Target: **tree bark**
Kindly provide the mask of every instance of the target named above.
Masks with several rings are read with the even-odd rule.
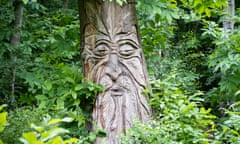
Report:
[[[235,14],[235,0],[229,0],[228,5],[225,9],[226,9],[227,13],[225,17],[224,24],[223,22],[224,30],[229,32],[232,33],[233,33],[234,29],[234,21],[232,20]]]
[[[66,9],[68,8],[69,0],[64,0],[64,4],[63,8]]]
[[[15,18],[14,27],[15,33],[13,33],[10,40],[10,44],[12,47],[16,47],[20,42],[20,31],[22,26],[23,14],[23,6],[22,2],[16,2],[15,7]],[[16,66],[17,58],[15,54],[11,54],[12,56],[12,61],[13,65],[12,70],[12,77],[11,88],[11,92],[10,101],[12,106],[16,105],[15,104],[15,87],[16,71]]]
[[[147,87],[148,82],[147,77],[145,62],[142,50],[137,26],[135,4],[137,2],[130,1],[122,6],[118,5],[115,1],[110,2],[98,0],[79,0],[79,5],[81,29],[81,50],[84,63],[84,73],[85,77],[94,82],[101,84],[105,87],[104,91],[96,96],[96,98],[92,114],[94,122],[96,123],[98,128],[105,130],[107,133],[107,138],[97,138],[96,143],[102,143],[115,144],[119,143],[116,137],[121,133],[125,133],[127,128],[132,127],[134,119],[146,122],[151,114],[150,108],[148,106],[146,97],[142,92],[143,89]]]

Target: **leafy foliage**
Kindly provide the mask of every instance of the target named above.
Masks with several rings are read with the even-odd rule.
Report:
[[[225,19],[225,11],[221,8],[226,6],[228,0],[138,0],[137,9],[139,27],[142,38],[142,44],[145,55],[150,76],[153,95],[146,91],[150,96],[150,104],[154,110],[154,115],[147,125],[136,122],[135,126],[129,130],[126,136],[121,138],[122,143],[231,143],[239,143],[239,125],[240,67],[240,55],[239,10],[236,8],[236,15],[230,20],[235,22],[235,32],[231,34],[222,30],[222,23]],[[0,103],[5,103],[9,105],[8,109],[0,114],[0,130],[3,129],[2,124],[6,127],[0,134],[1,139],[6,143],[18,143],[21,136],[25,142],[35,140],[34,143],[50,143],[54,141],[59,143],[71,137],[78,137],[78,143],[93,143],[96,137],[107,135],[102,131],[91,132],[91,121],[90,114],[96,94],[102,91],[103,87],[84,79],[82,73],[79,49],[79,25],[77,5],[77,0],[69,1],[66,7],[64,1],[56,0],[51,1],[3,0],[0,3],[0,11],[5,12],[0,15],[0,62],[0,72],[1,76],[0,83]],[[14,11],[18,2],[24,3],[23,25],[21,29],[14,29],[15,16]],[[21,32],[21,40],[18,46],[12,47],[10,43],[11,36],[17,32]],[[61,121],[60,117],[71,117],[74,121],[58,125]],[[40,124],[42,132],[35,125],[35,130],[29,127],[30,123]],[[46,115],[52,116],[44,125],[40,123]],[[120,6],[124,5],[127,0],[115,0]],[[45,140],[41,139],[42,133],[46,134]],[[11,95],[15,100],[14,104],[10,99]],[[236,7],[239,7],[240,3],[236,1]],[[9,125],[5,125],[7,119]],[[66,132],[62,136],[60,132]],[[55,121],[57,125],[51,123]]]
[[[64,125],[70,131],[69,135],[78,137],[80,135],[85,138],[85,142],[93,141],[97,134],[92,133],[90,138],[88,138],[89,128],[84,127],[90,122],[90,112],[96,93],[101,91],[103,87],[95,84],[83,78],[80,64],[79,43],[79,23],[76,9],[59,9],[50,6],[62,5],[58,0],[55,4],[49,3],[36,3],[28,2],[24,5],[25,9],[24,14],[24,21],[21,33],[21,43],[16,47],[14,47],[14,54],[10,51],[9,40],[11,33],[5,36],[5,31],[0,31],[3,33],[1,41],[5,42],[0,52],[2,60],[7,63],[1,63],[1,73],[3,77],[0,82],[2,91],[1,92],[1,102],[10,103],[8,99],[11,92],[12,76],[12,67],[16,66],[16,86],[15,95],[16,103],[15,107],[21,107],[9,111],[9,125],[5,132],[0,135],[5,143],[19,143],[18,138],[21,137],[21,134],[31,130],[28,126],[32,123],[39,123],[47,113],[53,117],[63,117],[67,116],[72,117],[74,121]],[[7,10],[13,16],[12,20],[6,19],[1,17],[4,23],[0,23],[10,30],[12,28],[10,24],[14,19],[14,4],[6,1],[0,7]],[[17,57],[17,64],[10,65],[11,59],[8,60],[9,56]],[[15,138],[10,137],[14,132]],[[7,9],[9,6],[12,9]]]
[[[205,31],[202,36],[209,36],[209,35],[214,38],[214,39],[213,43],[216,44],[216,48],[213,53],[209,56],[208,65],[211,69],[212,67],[212,74],[217,75],[220,80],[218,84],[219,87],[213,89],[209,91],[208,96],[210,102],[211,102],[212,106],[216,107],[216,105],[221,105],[225,107],[224,105],[228,105],[240,100],[238,91],[239,91],[240,80],[239,73],[240,75],[239,66],[240,54],[238,49],[239,45],[239,41],[240,35],[238,31],[236,29],[236,32],[232,34],[229,34],[224,31],[219,26],[213,22],[211,22],[209,27]],[[212,77],[212,79],[216,79],[216,77]]]
[[[30,129],[29,125],[32,123],[39,123],[48,112],[46,111],[48,110],[42,110],[33,108],[20,108],[13,111],[8,112],[8,118],[7,116],[8,125],[6,125],[6,128],[3,133],[0,133],[0,136],[4,143],[10,144],[13,143],[19,143],[19,140],[18,140],[21,136],[21,134],[25,132],[30,130]],[[14,133],[14,138],[13,136]]]
[[[201,98],[202,92],[196,92],[192,94],[187,92],[183,92],[177,85],[173,85],[171,75],[168,80],[160,81],[159,80],[155,81],[152,89],[153,93],[150,103],[156,111],[155,114],[155,118],[151,120],[146,124],[136,121],[134,126],[128,130],[126,136],[122,136],[118,139],[124,144],[133,143],[152,143],[156,144],[167,143],[185,144],[200,143],[214,144],[229,143],[239,143],[239,135],[240,131],[239,126],[239,119],[240,113],[239,104],[240,102],[237,102],[224,111],[228,116],[220,122],[216,122],[217,117],[211,114],[211,110],[209,108],[208,110],[203,107],[202,102],[205,101]]]
[[[211,13],[212,9],[222,9],[222,7],[227,5],[227,1],[225,0],[213,0],[215,1],[211,0],[181,0],[181,1],[183,4],[185,6],[193,10],[194,10],[195,13],[201,15],[203,14],[209,17],[211,16]]]
[[[51,117],[47,117],[43,120],[42,125],[38,126],[34,124],[31,124],[31,126],[34,130],[35,131],[27,132],[22,134],[22,138],[20,138],[20,141],[25,144],[56,144],[54,143],[63,144],[68,144],[75,143],[79,140],[76,138],[72,138],[65,140],[63,138],[60,134],[69,133],[69,131],[65,129],[58,126],[59,123],[62,122],[70,122],[74,119],[67,117],[60,119],[51,119]]]
[[[127,132],[127,136],[123,138],[122,143],[185,143],[208,143],[211,139],[210,133],[215,131],[215,127],[214,120],[217,116],[212,115],[210,109],[205,109],[201,104],[203,100],[200,96],[204,94],[200,91],[192,92],[187,91],[181,88],[181,83],[174,83],[175,79],[175,73],[171,73],[168,78],[162,81],[158,80],[152,82],[153,86],[152,87],[153,95],[151,96],[150,103],[154,110],[156,118],[149,121],[149,123],[145,125],[137,122],[135,126]]]

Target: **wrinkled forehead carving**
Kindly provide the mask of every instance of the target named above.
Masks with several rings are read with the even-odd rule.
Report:
[[[86,12],[87,22],[85,22],[84,30],[86,40],[87,39],[95,39],[96,42],[100,39],[105,39],[114,42],[116,42],[121,39],[130,39],[134,41],[138,44],[138,35],[136,29],[136,17],[132,15],[135,13],[131,11],[135,5],[134,4],[124,5],[122,7],[119,5],[114,4],[114,2],[95,3],[95,5],[89,4],[91,3],[86,2]]]
[[[126,41],[133,43],[137,46],[139,46],[139,43],[138,38],[136,32],[136,28],[134,27],[132,27],[132,31],[131,32],[123,33],[116,34],[114,38],[111,38],[110,36],[96,30],[96,28],[94,31],[94,27],[90,25],[87,25],[85,29],[85,44],[89,45],[93,45],[92,46],[99,42],[104,41],[105,41],[112,44],[116,45],[121,43],[125,43],[123,42]]]

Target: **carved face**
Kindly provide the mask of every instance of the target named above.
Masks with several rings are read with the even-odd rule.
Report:
[[[85,74],[87,78],[97,83],[101,84],[105,86],[105,91],[111,91],[111,94],[115,96],[121,96],[127,89],[129,92],[129,83],[134,83],[140,87],[144,88],[146,85],[146,77],[145,77],[142,65],[142,56],[141,51],[135,30],[130,33],[121,33],[110,39],[109,37],[101,33],[97,34],[92,34],[85,37],[85,46],[84,51],[86,68],[85,69]],[[91,29],[88,30],[91,31]]]
[[[135,2],[128,0],[128,4],[121,6],[114,2],[107,2],[92,0],[85,0],[80,3],[86,7],[81,8],[82,19],[80,20],[81,24],[81,31],[82,35],[81,42],[83,50],[82,53],[84,60],[84,75],[90,80],[99,84],[101,84],[106,88],[103,92],[97,95],[93,110],[93,120],[99,128],[104,129],[107,133],[107,138],[106,143],[118,143],[116,138],[121,132],[125,132],[125,129],[132,126],[134,118],[144,122],[146,122],[151,112],[147,105],[147,101],[145,97],[141,92],[147,85],[147,82],[144,59],[137,34],[136,25]],[[100,138],[96,139],[97,144]]]

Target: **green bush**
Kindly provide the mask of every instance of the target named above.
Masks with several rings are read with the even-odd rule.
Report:
[[[44,118],[40,125],[31,124],[31,129],[32,127],[33,131],[23,133],[21,138],[20,139],[21,142],[25,144],[68,144],[77,143],[79,139],[75,138],[64,139],[64,135],[62,134],[69,133],[69,131],[63,128],[59,127],[59,124],[62,122],[70,122],[74,119],[67,117],[61,119],[57,118],[58,119],[53,119],[49,116]]]
[[[227,109],[225,109],[225,115],[227,115],[228,116],[224,117],[222,121],[218,122],[218,131],[215,132],[215,134],[214,139],[217,144],[227,143],[228,144],[239,144],[240,140],[240,101],[237,102],[233,104]]]
[[[213,82],[217,82],[216,86],[209,90],[206,95],[206,99],[211,105],[211,107],[215,108],[214,111],[218,111],[220,107],[220,109],[226,108],[230,105],[240,100],[239,93],[240,95],[240,87],[239,89],[240,81],[240,67],[239,69],[240,61],[240,34],[239,29],[236,28],[234,33],[231,34],[226,32],[222,29],[214,22],[207,22],[204,30],[203,37],[210,37],[214,39],[213,43],[216,47],[213,52],[209,55],[208,62],[209,69],[211,70],[211,74],[208,79]],[[221,116],[223,114],[220,112]]]
[[[6,127],[6,128],[3,133],[0,133],[0,136],[4,143],[9,144],[17,144],[21,142],[18,140],[21,136],[21,134],[30,130],[30,129],[29,125],[32,123],[37,123],[42,120],[43,116],[48,113],[46,110],[34,108],[28,108],[24,107],[26,108],[19,108],[12,111],[9,111],[8,114],[7,120],[9,124]]]
[[[0,133],[0,136],[4,144],[20,144],[19,138],[23,137],[22,142],[24,143],[29,142],[29,144],[35,144],[39,142],[42,143],[51,143],[55,142],[58,144],[58,142],[73,143],[77,141],[79,143],[89,144],[93,143],[97,136],[106,136],[105,132],[101,130],[97,130],[94,132],[92,132],[88,129],[86,127],[84,114],[79,110],[69,110],[65,109],[53,111],[53,110],[38,108],[23,107],[10,111],[9,111],[7,119],[6,118],[6,112],[0,114],[1,121],[0,122],[0,126],[5,126],[5,130]],[[46,140],[41,138],[39,135],[45,135],[52,136],[52,133],[54,136],[50,138],[50,137]],[[59,117],[71,117],[72,120],[68,122],[68,119],[59,119]],[[6,125],[6,119],[8,121],[8,125]],[[67,121],[68,123],[59,123]],[[1,129],[4,127],[0,127]]]
[[[175,77],[175,72],[171,73],[170,72],[168,77],[162,81],[158,80],[153,81],[151,90],[144,91],[151,94],[150,103],[152,107],[154,112],[154,116],[148,123],[144,124],[138,121],[135,122],[134,126],[127,131],[126,135],[118,138],[122,144],[191,144],[195,143],[200,144],[220,144],[224,143],[229,144],[238,144],[240,140],[240,102],[235,103],[228,108],[223,110],[225,113],[225,118],[219,118],[211,114],[211,109],[206,109],[203,105],[204,99],[202,98],[203,94],[201,91],[190,92],[186,90],[186,87],[182,87],[181,78],[179,77]],[[153,94],[150,93],[152,91]]]
[[[155,118],[147,123],[149,124],[142,124],[138,122],[135,124],[133,128],[129,129],[125,137],[121,138],[121,142],[124,144],[134,143],[159,144],[182,144],[203,143],[208,143],[211,139],[211,132],[215,131],[214,121],[213,121],[216,117],[210,114],[210,109],[208,110],[201,106],[200,104],[202,100],[199,96],[203,94],[200,92],[196,92],[192,94],[185,92],[180,89],[175,85],[173,83],[169,83],[169,79],[165,81],[156,80],[153,84],[153,95],[151,99],[150,98],[150,103],[155,111]]]

